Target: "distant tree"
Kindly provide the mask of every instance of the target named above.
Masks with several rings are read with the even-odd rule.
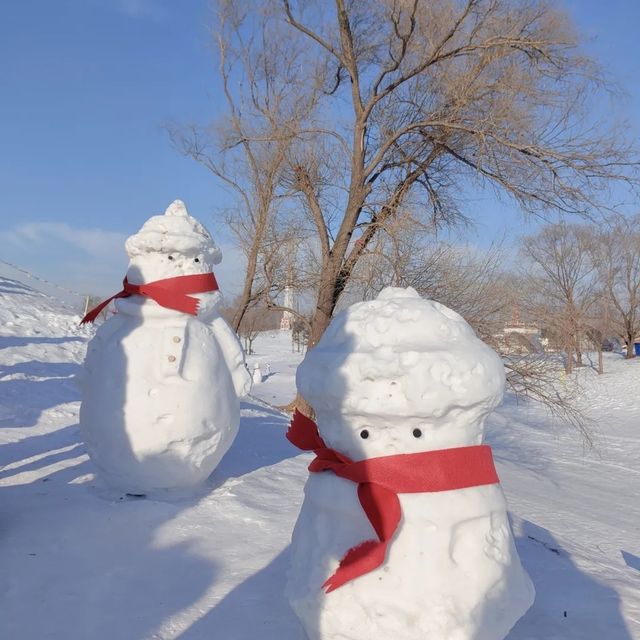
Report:
[[[294,321],[292,328],[292,351],[294,350],[298,352],[304,351],[308,344],[308,323],[304,322],[299,318]]]
[[[588,227],[574,224],[558,223],[545,226],[537,234],[523,238],[521,244],[521,254],[527,264],[527,271],[524,280],[529,295],[528,311],[557,338],[566,355],[565,366],[567,374],[573,370],[574,360],[578,366],[582,365],[582,344],[585,339],[596,335],[591,319],[598,304],[601,300],[596,270],[592,257],[593,235]]]
[[[253,342],[261,332],[277,329],[279,325],[281,314],[269,310],[263,307],[256,306],[249,308],[244,314],[238,332],[243,344],[246,354],[250,355],[253,354]]]
[[[609,228],[595,230],[592,248],[592,256],[600,277],[600,281],[606,296],[607,306],[605,310],[610,320],[610,325],[626,346],[626,358],[635,358],[634,345],[640,334],[640,216],[629,218],[617,217]]]

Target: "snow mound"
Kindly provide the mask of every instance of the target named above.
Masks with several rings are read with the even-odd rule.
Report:
[[[0,428],[9,427],[9,441],[13,442],[30,436],[30,428],[39,421],[45,411],[53,423],[68,416],[69,404],[77,400],[78,394],[74,379],[85,351],[86,340],[93,330],[79,326],[80,317],[73,308],[17,280],[0,276]]]

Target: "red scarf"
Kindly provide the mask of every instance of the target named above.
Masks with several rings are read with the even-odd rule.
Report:
[[[398,493],[414,493],[446,491],[498,483],[499,479],[493,461],[491,449],[487,444],[407,454],[399,454],[355,461],[328,447],[322,439],[314,421],[296,410],[286,437],[298,448],[308,451],[313,450],[316,456],[309,466],[309,472],[331,471],[338,476],[352,481],[358,484],[357,492],[360,503],[379,540],[367,540],[348,550],[335,573],[326,580],[322,587],[329,593],[350,581],[377,568],[385,561],[387,548],[399,525],[402,516]]]
[[[119,292],[103,302],[86,314],[80,324],[93,323],[102,310],[114,299],[128,297],[134,295],[139,295],[151,298],[161,306],[193,315],[197,315],[199,300],[186,294],[204,293],[218,290],[218,285],[213,273],[206,273],[173,277],[144,284],[130,284],[125,276],[123,283],[123,289]]]

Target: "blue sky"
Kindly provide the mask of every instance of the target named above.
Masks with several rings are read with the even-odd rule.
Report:
[[[205,169],[174,151],[161,125],[168,121],[207,121],[223,108],[208,31],[213,19],[208,0],[4,0],[0,20],[0,258],[76,290],[104,294],[117,289],[127,263],[122,244],[151,214],[161,213],[174,198],[183,198],[192,213],[210,227],[226,255],[217,274],[224,290],[233,294],[240,284],[239,256],[219,219],[225,195]],[[586,38],[586,50],[603,62],[630,97],[619,105],[620,112],[640,129],[640,4],[634,0],[567,0],[566,5]],[[468,212],[477,218],[477,227],[469,232],[467,240],[483,245],[506,231],[518,233],[527,228],[512,205],[486,198],[470,204]]]

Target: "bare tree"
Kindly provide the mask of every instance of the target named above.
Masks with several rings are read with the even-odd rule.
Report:
[[[262,332],[277,329],[279,326],[280,317],[278,313],[273,312],[263,306],[256,305],[246,311],[241,322],[238,333],[244,344],[245,352],[250,355],[253,354],[253,343],[257,336]]]
[[[594,231],[594,241],[592,250],[594,262],[597,266],[608,304],[602,312],[610,317],[611,325],[616,334],[621,338],[626,347],[626,358],[635,358],[634,343],[640,335],[640,231],[638,227],[640,223],[640,215],[629,219],[617,217],[609,229]]]
[[[249,192],[259,192],[252,165],[253,149],[263,150],[262,159],[280,158],[273,190],[267,185],[268,202],[281,186],[299,200],[300,230],[311,227],[314,237],[310,251],[316,302],[310,320],[309,347],[319,341],[355,274],[378,245],[380,235],[402,217],[411,221],[414,230],[452,225],[464,218],[464,198],[469,189],[492,189],[513,199],[524,212],[541,215],[551,212],[588,216],[601,204],[607,187],[613,180],[637,184],[636,166],[625,138],[591,116],[592,99],[607,88],[598,66],[580,52],[575,34],[565,15],[546,0],[336,0],[331,4],[317,0],[263,0],[249,19],[229,0],[220,4],[232,14],[230,37],[225,37],[220,60],[231,60],[230,51],[238,51],[234,72],[221,68],[229,104],[231,137],[222,150],[243,150],[241,161],[249,167]],[[259,226],[250,221],[245,236],[264,246]],[[250,260],[246,290],[251,298],[257,271]],[[246,88],[246,99],[238,103],[230,85]],[[216,164],[217,176],[228,179],[228,168]],[[268,69],[269,87],[254,71]],[[248,197],[244,211],[259,211]],[[581,346],[577,343],[566,346],[572,353]],[[277,150],[281,140],[287,140],[281,154]]]
[[[450,244],[437,240],[431,232],[425,229],[421,234],[410,216],[401,215],[382,228],[360,260],[345,291],[341,304],[356,300],[374,298],[384,286],[414,287],[422,296],[438,301],[460,313],[473,327],[481,338],[490,343],[495,343],[495,335],[503,326],[512,306],[509,280],[504,270],[505,254],[500,244],[494,244],[485,251],[470,246]]]
[[[587,215],[597,202],[598,191],[612,179],[630,180],[628,147],[623,140],[588,119],[588,104],[592,90],[602,85],[597,65],[579,53],[573,32],[564,14],[544,1],[514,2],[508,0],[358,1],[336,0],[334,4],[281,0],[287,21],[333,69],[333,82],[327,84],[319,107],[314,136],[306,136],[306,152],[295,158],[296,184],[315,228],[322,258],[315,310],[311,320],[310,346],[316,343],[324,331],[357,265],[380,231],[404,209],[411,208],[440,225],[458,220],[460,195],[472,180],[511,195],[525,212],[557,211]]]
[[[308,343],[308,326],[298,318],[294,322],[292,329],[292,353],[295,349],[298,353],[305,351]],[[295,408],[293,405],[291,409]]]
[[[505,323],[512,309],[511,298],[510,281],[504,269],[505,255],[500,245],[496,244],[483,251],[469,247],[451,247],[441,245],[431,252],[436,254],[428,269],[422,268],[411,272],[411,285],[424,295],[439,301],[461,314],[476,331],[481,339],[497,348],[496,336]]]
[[[582,365],[582,344],[588,336],[595,336],[594,325],[590,320],[600,299],[596,271],[592,258],[593,235],[586,226],[573,224],[558,223],[543,227],[539,233],[522,239],[521,254],[527,260],[530,270],[525,280],[529,296],[528,305],[529,312],[538,318],[539,323],[554,333],[566,354],[565,365],[567,374],[573,370],[575,356],[578,366]]]
[[[585,443],[590,446],[592,444],[591,427],[592,421],[580,410],[576,401],[581,389],[576,380],[562,374],[563,365],[547,354],[529,354],[518,356],[509,356],[504,359],[508,385],[515,393],[518,399],[524,398],[533,399],[539,403],[553,416],[559,420],[574,427],[582,436]]]
[[[283,32],[284,25],[273,20],[269,5],[262,6],[257,21],[251,13],[252,4],[228,0],[217,0],[217,30],[214,35],[219,57],[219,72],[227,107],[227,115],[211,126],[170,126],[169,131],[172,141],[179,150],[202,164],[231,191],[236,203],[227,213],[226,222],[235,235],[247,261],[243,289],[231,322],[234,329],[238,330],[249,307],[264,297],[271,284],[263,277],[277,268],[272,263],[279,261],[278,249],[283,227],[277,220],[285,194],[281,188],[281,177],[289,148],[300,132],[300,128],[307,114],[314,108],[315,92],[295,81],[295,68],[300,62],[300,43],[292,42]],[[250,27],[256,31],[246,36]]]
[[[247,355],[253,355],[253,343],[255,339],[261,331],[261,319],[259,313],[255,307],[250,309],[244,314],[238,330],[238,334],[242,340],[244,350]]]

